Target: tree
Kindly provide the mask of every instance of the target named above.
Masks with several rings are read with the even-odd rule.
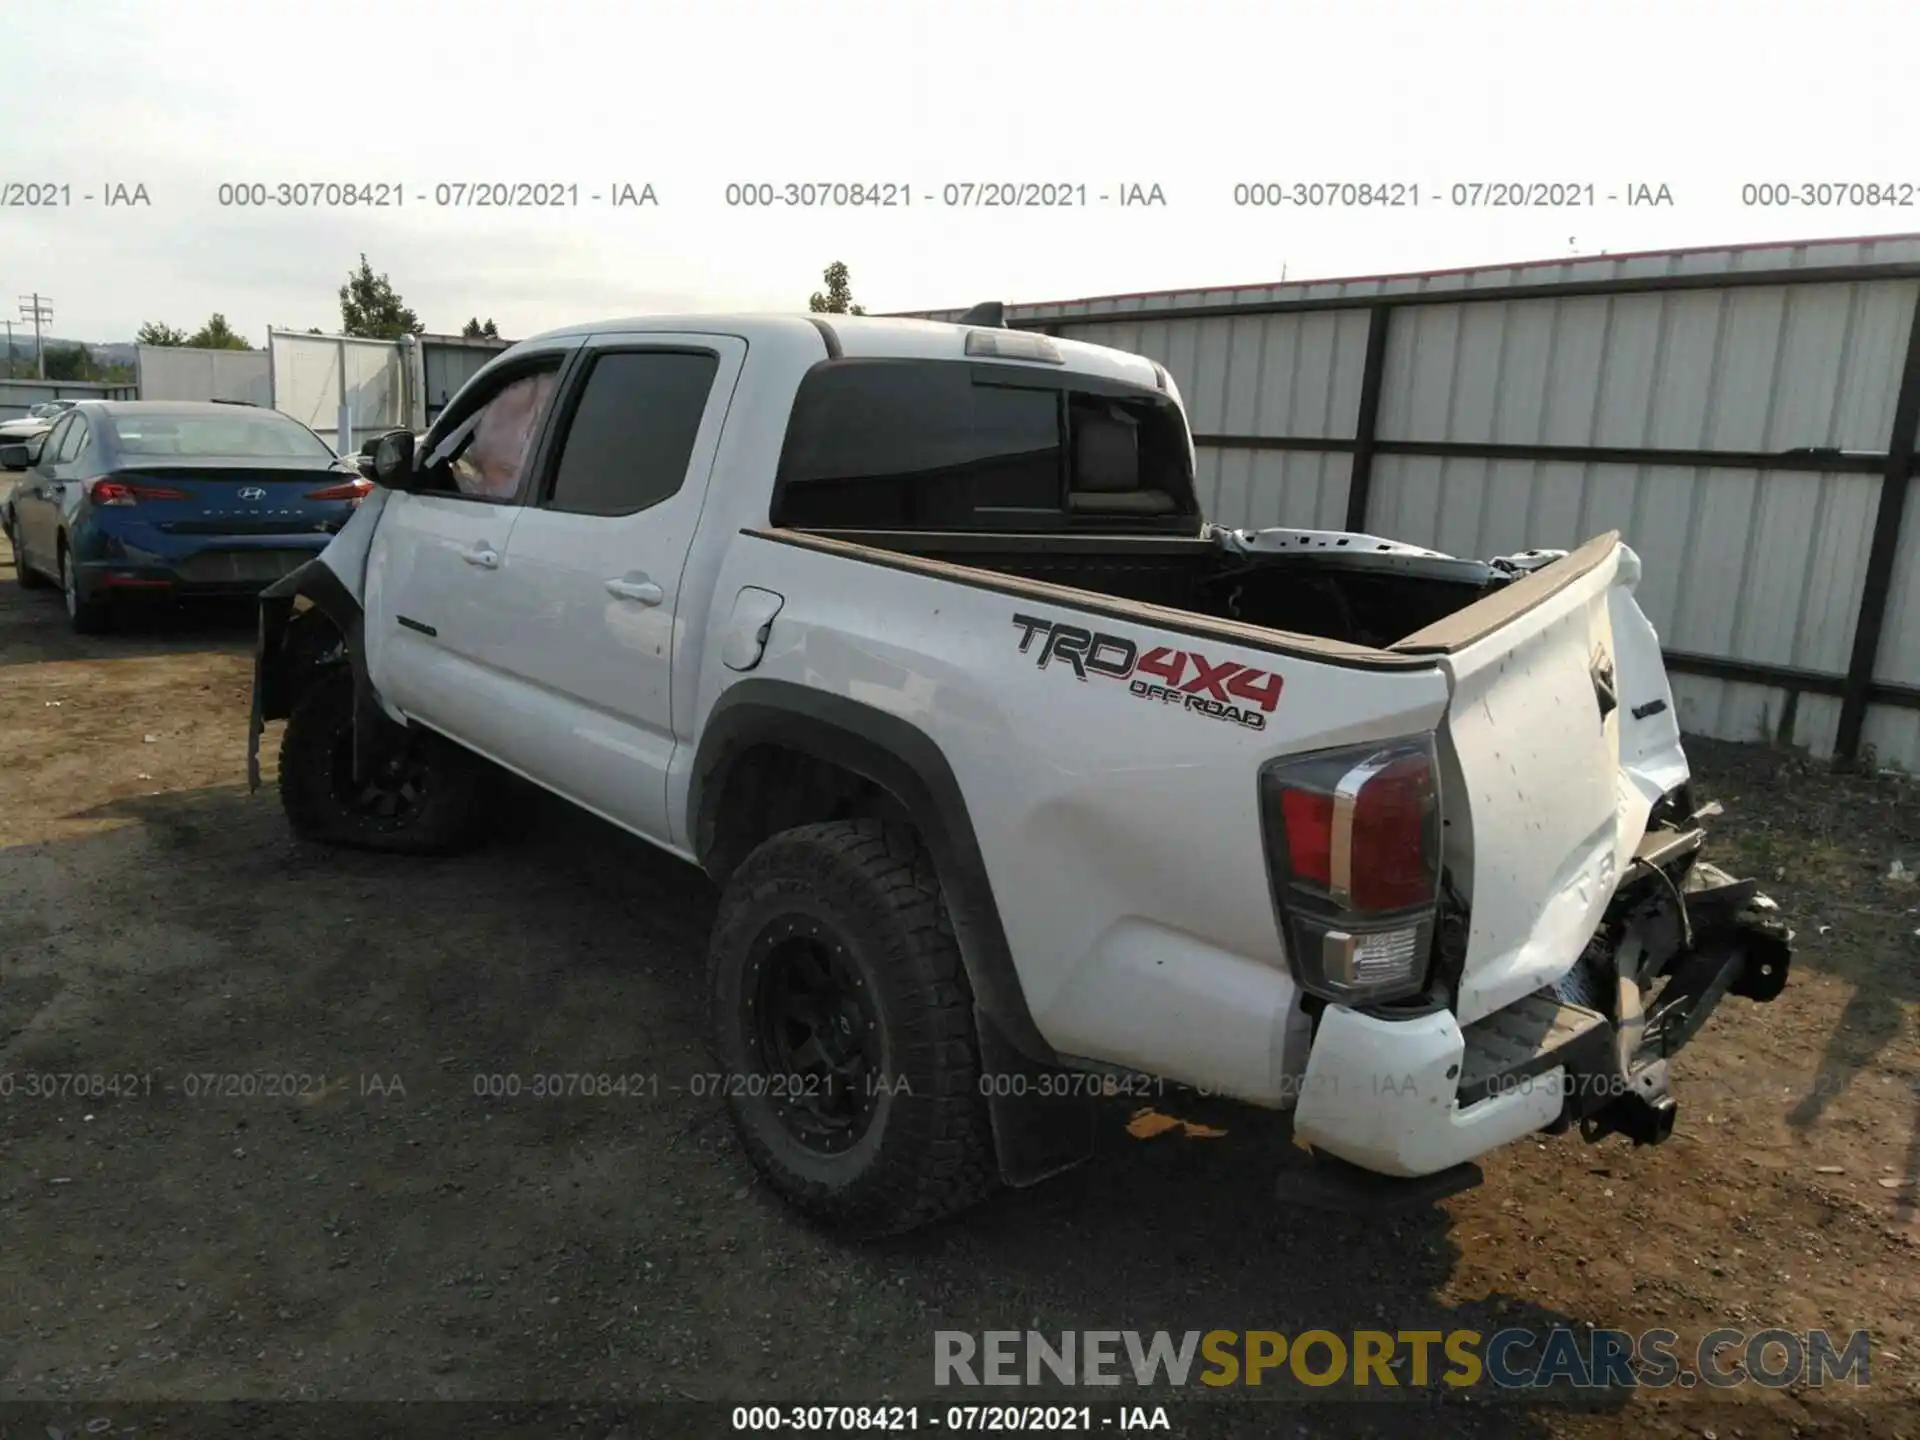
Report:
[[[389,340],[422,333],[424,328],[414,311],[404,306],[386,274],[374,275],[366,255],[362,252],[358,269],[350,272],[348,282],[338,291],[344,334],[351,336]]]
[[[480,338],[499,339],[499,333],[495,322],[490,318],[483,323],[477,317],[472,317],[463,327],[461,333],[464,338]]]
[[[183,343],[192,348],[238,350],[250,350],[254,348],[245,339],[232,329],[223,313],[215,312],[205,324]]]
[[[48,346],[44,351],[45,376],[49,381],[86,381],[95,379],[97,374],[91,354],[83,344]]]
[[[817,291],[810,296],[809,307],[811,312],[862,315],[866,313],[864,308],[852,302],[849,269],[843,262],[835,261],[824,270],[823,278],[828,288],[824,293]]]
[[[160,322],[146,322],[137,330],[136,343],[149,346],[177,347],[186,346],[188,342],[188,333]]]

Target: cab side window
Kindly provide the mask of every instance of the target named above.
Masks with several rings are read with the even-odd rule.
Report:
[[[470,414],[453,433],[460,438],[444,462],[444,487],[462,495],[493,501],[511,500],[518,492],[531,459],[532,446],[552,401],[559,368],[557,360],[552,367],[508,381]]]
[[[49,467],[57,463],[60,449],[71,430],[76,417],[68,416],[58,420],[42,440],[38,458],[38,464]]]
[[[584,515],[617,516],[639,513],[672,497],[682,489],[718,368],[718,357],[707,351],[615,351],[597,356],[569,420],[546,505],[551,510]]]
[[[89,427],[85,417],[75,416],[69,422],[57,459],[57,463],[65,464],[76,460],[87,448],[90,437]]]

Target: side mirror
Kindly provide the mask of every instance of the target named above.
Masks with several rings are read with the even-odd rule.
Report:
[[[9,471],[25,471],[35,462],[36,447],[16,443],[0,446],[0,468]]]
[[[369,478],[382,487],[389,489],[405,489],[412,477],[414,461],[414,437],[409,431],[395,431],[380,437],[376,443],[371,458],[371,473]]]

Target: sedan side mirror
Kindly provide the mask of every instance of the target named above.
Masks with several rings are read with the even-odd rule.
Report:
[[[0,445],[0,468],[9,471],[24,471],[34,463],[33,453],[26,444],[17,444]]]
[[[377,440],[371,460],[371,473],[368,477],[384,489],[405,489],[412,478],[414,461],[414,437],[410,432],[402,430],[388,433]]]

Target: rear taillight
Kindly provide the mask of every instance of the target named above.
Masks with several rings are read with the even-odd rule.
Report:
[[[1399,741],[1320,752],[1269,763],[1260,776],[1262,814],[1277,909],[1292,968],[1301,986],[1323,997],[1353,1004],[1405,997],[1425,988],[1440,879],[1441,820],[1438,769],[1431,735]]]
[[[89,501],[95,505],[112,506],[130,506],[143,501],[168,500],[183,500],[191,498],[188,492],[164,486],[139,484],[111,479],[96,479],[88,483],[87,492]]]
[[[364,478],[356,478],[346,482],[306,493],[305,498],[312,500],[339,501],[343,500],[360,501],[374,489],[372,482]]]

